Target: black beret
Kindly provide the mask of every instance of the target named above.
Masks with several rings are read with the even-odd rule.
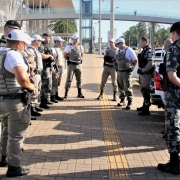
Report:
[[[48,33],[43,33],[42,36],[52,37],[48,34]]]
[[[179,21],[177,22],[176,22],[172,25],[170,29],[170,33],[174,32],[172,31],[180,30],[180,21]]]
[[[13,20],[8,20],[5,24],[5,26],[16,26],[20,28],[21,30],[21,26],[17,21]]]

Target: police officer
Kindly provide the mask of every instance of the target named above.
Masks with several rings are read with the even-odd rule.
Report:
[[[117,78],[118,88],[120,93],[119,97],[120,99],[120,103],[118,103],[118,106],[125,106],[125,96],[127,96],[128,103],[127,104],[126,109],[128,110],[131,108],[133,99],[132,80],[132,72],[137,63],[137,57],[135,53],[132,49],[132,48],[126,46],[125,44],[125,40],[122,38],[118,38],[115,43],[116,43],[117,48],[115,57],[117,65]]]
[[[100,94],[97,98],[98,100],[103,98],[103,93],[105,89],[107,80],[110,74],[111,77],[113,89],[114,94],[113,96],[113,100],[116,101],[117,84],[117,76],[116,69],[114,64],[115,62],[114,58],[116,53],[116,49],[117,49],[115,46],[115,41],[114,39],[110,39],[109,42],[109,47],[106,48],[104,52],[104,68],[103,70],[101,83],[100,90]]]
[[[41,52],[42,56],[43,64],[43,69],[41,75],[42,82],[41,91],[40,96],[41,94],[41,99],[40,108],[44,108],[47,109],[50,107],[46,104],[52,104],[54,103],[49,100],[51,90],[52,88],[52,67],[50,62],[48,61],[54,61],[54,57],[50,54],[45,54],[50,51],[48,46],[50,42],[50,38],[51,38],[49,34],[45,33],[42,36],[43,39],[46,39],[42,42],[41,46],[37,49]]]
[[[142,52],[138,55],[138,63],[139,69],[138,67],[137,73],[139,74],[139,78],[141,86],[142,87],[141,90],[144,100],[142,107],[138,108],[137,107],[137,111],[141,111],[139,113],[139,115],[150,115],[149,108],[151,104],[150,101],[150,84],[151,80],[153,77],[154,68],[153,59],[153,54],[151,49],[148,45],[147,39],[145,37],[141,37],[143,38],[140,38],[139,45],[143,48]]]
[[[157,168],[161,171],[172,174],[179,175],[180,173],[178,154],[179,152],[180,154],[180,21],[173,24],[170,29],[171,37],[171,38],[173,42],[168,49],[166,63],[167,80],[168,88],[165,95],[166,104],[165,107],[165,137],[168,149],[168,151],[170,155],[170,161],[166,164],[158,164]]]
[[[8,177],[12,177],[26,175],[31,171],[29,169],[25,169],[20,166],[21,157],[22,153],[21,148],[22,150],[23,143],[30,120],[30,101],[29,96],[25,96],[30,93],[25,94],[23,87],[29,91],[34,91],[34,84],[30,83],[29,76],[29,71],[28,64],[25,58],[21,54],[26,45],[31,43],[30,42],[25,34],[20,30],[12,30],[6,38],[7,40],[6,48],[0,48],[0,59],[1,63],[0,70],[0,82],[1,86],[0,93],[0,120],[1,118],[3,129],[2,127],[1,148],[1,167],[8,165],[8,169],[6,175]]]
[[[159,75],[160,73],[163,77],[163,81],[162,86],[164,92],[166,92],[166,87],[167,89],[166,84],[166,75],[167,77],[166,68],[166,57],[169,46],[173,43],[172,40],[173,39],[166,39],[164,42],[164,49],[165,53],[163,61],[163,63],[160,63],[159,70]]]
[[[33,54],[35,58],[34,57],[35,65],[34,70],[35,76],[33,78],[35,89],[34,96],[33,94],[32,100],[33,102],[31,108],[31,115],[36,116],[40,116],[41,114],[37,111],[43,111],[43,109],[37,106],[38,99],[39,93],[40,95],[41,85],[41,73],[43,69],[42,59],[42,55],[41,54],[38,50],[38,49],[40,46],[42,41],[44,41],[44,39],[39,35],[36,34],[32,36],[33,41],[32,41],[31,45],[28,46],[28,50]]]
[[[61,37],[58,37],[60,36],[54,38],[54,47],[51,48],[52,50],[53,55],[55,59],[55,62],[58,67],[58,72],[55,72],[55,69],[52,75],[52,83],[51,100],[52,102],[56,102],[57,103],[58,101],[62,101],[64,99],[60,97],[59,98],[58,91],[58,86],[60,86],[62,75],[63,67],[62,67],[64,56],[63,58],[63,53],[61,49],[62,46],[64,41]]]
[[[72,38],[72,43],[69,44],[65,47],[64,52],[64,58],[68,59],[68,64],[67,77],[65,87],[65,93],[64,98],[67,98],[69,89],[70,88],[73,77],[74,73],[75,74],[77,82],[78,93],[77,97],[80,98],[84,98],[83,94],[82,94],[81,90],[82,84],[81,86],[82,77],[81,79],[82,73],[82,58],[84,53],[84,49],[83,46],[78,43],[78,41],[79,37],[75,34],[73,34],[71,38]]]

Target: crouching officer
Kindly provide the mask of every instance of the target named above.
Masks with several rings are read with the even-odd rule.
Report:
[[[143,38],[140,38],[139,45],[143,48],[142,52],[138,55],[138,63],[139,67],[137,71],[137,72],[139,75],[139,80],[142,88],[141,89],[141,90],[144,100],[142,107],[138,108],[137,107],[137,111],[141,111],[139,113],[139,115],[150,115],[149,108],[151,104],[150,101],[150,84],[151,80],[153,77],[154,70],[153,55],[151,48],[148,45],[147,39],[145,37],[141,37]]]
[[[107,80],[110,74],[112,81],[113,90],[114,94],[113,97],[113,101],[116,101],[117,84],[117,75],[115,66],[115,62],[114,58],[116,53],[116,49],[117,49],[115,46],[115,41],[114,39],[110,39],[109,41],[109,45],[111,45],[105,49],[104,54],[104,68],[103,70],[101,83],[100,90],[100,94],[97,98],[98,100],[103,98],[103,93],[105,89]]]
[[[73,34],[71,38],[72,38],[72,43],[68,44],[64,50],[64,58],[67,59],[68,57],[68,64],[67,77],[65,85],[65,93],[64,98],[67,98],[69,89],[70,88],[73,77],[74,73],[75,74],[77,82],[78,93],[77,97],[80,98],[84,98],[84,97],[81,91],[82,83],[81,85],[82,77],[82,58],[84,53],[84,49],[83,46],[78,43],[78,41],[79,37],[75,34]]]
[[[0,48],[0,82],[1,86],[0,91],[0,120],[1,118],[3,129],[2,127],[1,148],[1,154],[2,156],[1,163],[3,159],[4,165],[5,167],[8,163],[8,169],[6,175],[7,177],[11,177],[20,176],[28,174],[31,170],[20,167],[22,152],[23,142],[25,138],[28,126],[30,122],[31,117],[30,110],[30,93],[27,91],[34,91],[34,85],[30,83],[29,76],[28,72],[29,72],[28,64],[25,58],[23,60],[22,52],[26,45],[31,43],[27,38],[26,34],[19,30],[11,30],[7,38],[6,48]]]
[[[55,37],[54,40],[54,47],[51,48],[52,50],[53,57],[55,58],[55,61],[58,71],[54,69],[52,75],[52,86],[51,97],[51,101],[57,103],[58,101],[62,101],[64,99],[60,97],[59,98],[58,91],[58,87],[60,86],[62,75],[63,68],[62,65],[64,57],[63,58],[63,53],[61,49],[62,45],[64,41],[61,37]]]
[[[176,175],[179,175],[180,173],[178,154],[179,152],[180,154],[180,21],[173,24],[170,29],[171,37],[171,38],[173,42],[169,47],[168,49],[166,62],[167,82],[168,88],[165,95],[166,104],[165,107],[165,138],[170,156],[170,160],[168,163],[164,164],[158,164],[158,167],[157,165],[158,170]]]

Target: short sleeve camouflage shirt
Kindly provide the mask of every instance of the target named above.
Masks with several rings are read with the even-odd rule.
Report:
[[[170,46],[168,49],[168,51],[166,55],[166,71],[177,72],[177,69],[179,65],[178,61],[179,62],[180,62],[178,58],[180,58],[180,48],[177,46],[180,45],[180,39],[176,41],[172,44]]]

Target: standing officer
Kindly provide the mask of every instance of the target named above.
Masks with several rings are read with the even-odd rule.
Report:
[[[41,75],[42,82],[41,91],[41,100],[40,107],[43,108],[47,109],[50,107],[46,104],[52,104],[54,103],[49,100],[51,90],[52,88],[52,69],[51,62],[54,61],[54,57],[50,54],[46,54],[49,52],[49,48],[48,45],[50,42],[50,36],[46,33],[45,32],[42,36],[43,39],[45,39],[42,43],[40,47],[38,49],[42,55],[43,63],[43,69]]]
[[[126,46],[125,44],[125,40],[122,38],[118,38],[115,43],[118,49],[116,52],[116,57],[115,55],[117,66],[117,79],[118,87],[120,94],[119,96],[121,101],[118,104],[118,106],[125,106],[125,96],[127,96],[128,103],[127,104],[126,109],[128,110],[131,108],[133,99],[132,80],[132,72],[137,63],[137,57],[135,53],[131,48]]]
[[[37,116],[41,115],[38,111],[43,111],[43,109],[37,106],[38,98],[39,95],[41,90],[41,73],[43,69],[42,55],[41,54],[38,50],[38,49],[40,46],[42,41],[44,41],[44,40],[40,35],[35,34],[32,38],[33,40],[31,44],[31,45],[28,46],[28,50],[33,54],[35,58],[34,57],[35,65],[34,71],[35,75],[33,79],[34,81],[35,91],[33,96],[32,97],[32,101],[33,101],[31,109],[31,114],[35,116]]]
[[[77,97],[80,98],[84,98],[83,94],[82,94],[81,90],[82,84],[81,86],[82,77],[81,79],[82,73],[82,58],[84,53],[84,49],[83,46],[78,43],[78,41],[79,37],[75,34],[73,34],[71,38],[72,38],[72,43],[69,44],[65,47],[64,52],[64,58],[68,59],[68,64],[67,77],[65,87],[65,93],[64,98],[67,98],[69,88],[70,88],[73,77],[74,73],[75,74],[77,82],[78,93]]]
[[[24,91],[25,88],[28,91],[34,91],[34,85],[30,83],[29,76],[29,71],[28,64],[25,58],[23,58],[22,53],[24,49],[30,42],[27,38],[26,34],[19,30],[12,30],[6,38],[7,39],[6,48],[0,48],[0,59],[1,63],[0,70],[0,82],[1,86],[0,93],[0,118],[2,122],[1,152],[1,167],[8,165],[8,169],[6,175],[8,177],[22,176],[28,174],[31,170],[20,167],[20,163],[21,159],[23,143],[30,120],[30,93]]]
[[[150,115],[149,108],[151,104],[150,101],[150,84],[151,80],[153,77],[154,70],[153,55],[151,48],[148,45],[147,39],[145,37],[141,37],[139,43],[140,47],[144,49],[142,51],[138,56],[138,63],[139,67],[137,71],[137,72],[139,75],[139,80],[142,88],[141,89],[142,94],[144,99],[143,106],[139,108],[137,108],[137,111],[141,111],[139,113],[139,115]]]
[[[171,38],[173,42],[170,46],[167,53],[166,70],[168,78],[166,79],[167,81],[168,88],[165,95],[166,104],[165,107],[165,137],[168,149],[168,151],[170,154],[170,160],[171,161],[166,164],[158,164],[157,168],[161,171],[168,173],[174,174],[175,175],[179,175],[180,173],[178,154],[179,152],[180,154],[180,21],[173,24],[170,29],[171,37]]]
[[[117,80],[117,75],[116,70],[114,65],[115,61],[114,63],[114,58],[116,53],[116,49],[117,49],[115,46],[115,41],[114,39],[110,39],[109,42],[109,47],[106,48],[104,52],[104,68],[103,70],[101,83],[100,90],[100,94],[97,98],[98,100],[103,98],[103,93],[105,89],[107,80],[110,74],[113,88],[114,95],[113,96],[113,100],[116,101],[117,84],[116,82]]]
[[[63,58],[63,53],[61,49],[62,46],[64,41],[61,37],[55,37],[54,40],[54,47],[51,48],[52,50],[53,55],[55,59],[55,63],[57,64],[58,68],[58,72],[54,72],[52,75],[52,83],[51,100],[53,102],[62,101],[63,99],[64,98],[59,97],[58,92],[58,86],[60,86],[62,76],[63,66],[62,68],[63,61],[62,63],[64,56]]]

